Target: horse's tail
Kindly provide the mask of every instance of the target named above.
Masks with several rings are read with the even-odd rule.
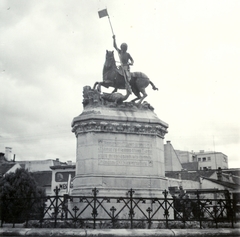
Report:
[[[158,90],[158,88],[150,81],[149,81],[151,85],[153,90]]]

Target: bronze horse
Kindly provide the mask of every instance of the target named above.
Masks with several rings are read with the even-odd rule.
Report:
[[[108,51],[107,49],[106,54],[106,60],[103,69],[103,81],[101,82],[96,82],[94,85],[93,89],[95,89],[98,84],[97,90],[101,92],[101,86],[103,86],[107,88],[112,87],[114,87],[113,93],[117,91],[117,89],[127,89],[127,85],[125,83],[125,79],[123,75],[123,73],[121,73],[121,68],[117,68],[114,56],[114,51]],[[151,83],[153,91],[154,90],[159,90],[155,86],[145,74],[141,72],[132,72],[131,75],[130,85],[133,93],[137,96],[136,98],[131,101],[134,102],[138,100],[139,100],[138,104],[142,104],[141,103],[147,96],[145,89]]]

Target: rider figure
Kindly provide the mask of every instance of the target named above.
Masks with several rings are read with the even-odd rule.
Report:
[[[118,48],[116,42],[115,35],[113,35],[113,44],[114,48],[118,51],[119,57],[120,57],[121,65],[124,71],[128,81],[129,83],[131,79],[130,69],[129,65],[133,65],[134,61],[130,54],[127,51],[128,46],[127,45],[126,43],[122,43],[120,47],[121,49]],[[130,64],[129,62],[130,59]]]

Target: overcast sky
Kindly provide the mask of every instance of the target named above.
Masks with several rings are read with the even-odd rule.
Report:
[[[165,137],[165,142],[170,140],[175,149],[198,152],[200,150],[221,152],[229,156],[229,168],[239,167],[240,129],[239,89],[240,63],[240,1],[202,0],[178,0],[174,1],[148,0],[40,0],[0,0],[0,152],[5,152],[5,147],[12,147],[17,160],[54,159],[59,157],[61,161],[76,160],[76,137],[71,131],[71,120],[82,112],[82,88],[86,85],[92,86],[97,81],[101,81],[106,49],[113,50],[111,29],[107,17],[99,19],[98,11],[107,7],[118,45],[125,41],[128,45],[128,50],[136,62],[130,71],[143,71],[160,90],[153,91],[150,85],[147,91],[149,96],[145,99],[156,109],[154,111],[160,119],[169,124],[168,133]],[[128,99],[134,99],[133,95]]]

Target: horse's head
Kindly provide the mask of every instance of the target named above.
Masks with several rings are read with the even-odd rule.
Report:
[[[104,66],[107,70],[108,69],[113,67],[117,67],[116,66],[114,55],[114,51],[110,51],[106,50],[106,58]]]

